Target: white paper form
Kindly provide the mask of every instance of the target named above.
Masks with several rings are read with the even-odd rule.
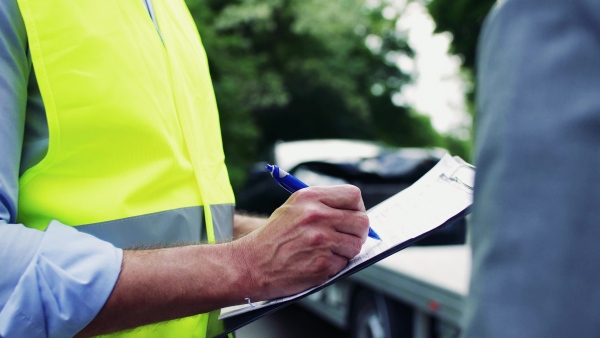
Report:
[[[445,155],[437,165],[411,186],[386,200],[368,211],[371,228],[380,236],[381,241],[368,238],[358,255],[350,261],[346,268],[323,284],[330,284],[338,277],[356,268],[360,265],[370,260],[376,260],[378,256],[399,245],[424,234],[444,224],[450,219],[461,212],[472,204],[472,190],[475,174],[474,168],[460,159]],[[222,309],[220,319],[228,318],[232,316],[301,297],[314,289],[314,287],[303,292],[290,296],[277,299],[232,307]]]

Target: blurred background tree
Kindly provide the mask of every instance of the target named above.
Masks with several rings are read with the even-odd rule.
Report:
[[[430,119],[408,107],[394,105],[390,97],[411,81],[410,76],[400,71],[396,64],[397,58],[403,56],[413,57],[413,52],[405,37],[395,31],[397,16],[382,15],[382,9],[394,1],[369,1],[369,5],[361,0],[186,0],[198,27],[208,56],[213,82],[221,116],[221,125],[227,164],[234,189],[240,188],[250,165],[256,160],[258,152],[278,140],[286,141],[321,138],[339,138],[377,140],[392,146],[441,147],[448,149],[454,154],[469,158],[470,142],[449,135],[440,135],[432,126]]]
[[[461,57],[462,61],[462,66],[465,72],[465,76],[472,79],[472,83],[476,72],[476,58],[477,44],[483,23],[487,14],[490,10],[496,0],[458,0],[454,1],[444,0],[432,0],[427,7],[436,24],[435,33],[450,32],[453,37],[451,44],[451,52]],[[468,105],[471,114],[475,115],[474,105],[476,86],[472,85],[466,94]]]
[[[471,71],[475,71],[475,59],[478,39],[485,17],[496,0],[458,0],[454,1],[442,0],[432,0],[427,6],[430,14],[436,23],[436,33],[450,32],[453,37],[451,52],[460,56],[463,61],[463,67]]]

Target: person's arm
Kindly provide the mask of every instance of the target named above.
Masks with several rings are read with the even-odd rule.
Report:
[[[597,268],[600,257],[598,242],[600,238],[600,190],[597,183],[600,163],[600,2],[596,0],[549,1],[543,0],[506,0],[499,3],[486,22],[479,50],[477,99],[478,113],[476,158],[477,172],[471,234],[473,246],[473,265],[471,285],[465,311],[465,337],[597,337],[600,331],[600,272]]]
[[[345,267],[348,261],[359,253],[368,233],[369,223],[358,188],[351,186],[315,187],[304,189],[292,195],[288,201],[272,215],[262,227],[233,242],[213,245],[194,245],[183,247],[141,251],[125,251],[121,274],[111,295],[100,313],[78,336],[87,336],[113,332],[148,324],[197,314],[244,302],[245,297],[256,301],[271,299],[296,293],[322,283]]]
[[[0,260],[3,264],[0,276],[0,337],[69,337],[78,333],[82,336],[113,332],[146,324],[207,311],[243,302],[245,297],[255,300],[273,298],[298,292],[320,283],[343,268],[349,259],[358,253],[368,231],[368,220],[357,188],[347,186],[330,188],[309,188],[295,194],[260,228],[234,242],[210,246],[199,245],[157,250],[123,252],[108,243],[53,221],[44,233],[15,223],[18,197],[18,179],[27,96],[27,84],[31,67],[26,54],[26,32],[15,0],[0,2],[0,149],[3,159],[0,163]]]
[[[119,274],[122,258],[122,251],[103,241],[56,222],[52,222],[45,232],[26,228],[19,224],[0,223],[0,260],[2,264],[2,273],[0,277],[0,337],[72,337],[94,318],[105,302],[111,292]]]
[[[268,217],[264,217],[256,215],[252,215],[245,213],[236,211],[234,218],[234,231],[233,229],[234,238],[238,238],[244,236],[257,229],[266,223]]]
[[[15,0],[0,1],[0,153],[2,157],[0,164],[0,337],[66,337],[73,336],[91,321],[105,302],[113,288],[119,274],[122,258],[122,251],[107,243],[56,222],[51,223],[45,232],[27,228],[21,224],[16,224],[18,193],[18,180],[24,132],[28,85],[31,67],[26,50],[26,32]]]

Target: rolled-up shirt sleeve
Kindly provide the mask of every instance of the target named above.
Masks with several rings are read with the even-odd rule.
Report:
[[[27,106],[27,90],[31,67],[31,62],[27,55],[26,31],[15,0],[0,1],[0,222],[0,337],[71,337],[85,327],[99,312],[113,289],[119,274],[123,255],[122,250],[96,238],[54,221],[43,232],[15,223],[18,205],[18,181]]]
[[[45,232],[25,228],[19,225],[7,224],[0,227],[3,236],[0,245],[8,238],[13,240],[12,248],[16,250],[8,253],[5,249],[0,252],[1,260],[9,264],[14,257],[31,253],[29,238],[38,241],[34,253],[23,271],[12,271],[14,275],[20,276],[16,285],[9,290],[9,296],[0,312],[0,337],[66,337],[73,336],[87,325],[97,314],[110,294],[118,277],[122,259],[122,251],[108,243],[57,222],[53,221]]]

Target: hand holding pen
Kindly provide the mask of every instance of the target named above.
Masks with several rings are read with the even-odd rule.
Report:
[[[300,189],[287,199],[284,204],[274,211],[263,226],[232,242],[233,249],[242,248],[232,259],[232,263],[239,261],[247,265],[247,275],[242,275],[243,285],[248,291],[246,297],[254,301],[277,298],[303,291],[310,287],[321,284],[344,269],[350,260],[360,253],[362,246],[368,239],[369,222],[359,188],[351,185],[343,185],[302,189],[305,185],[298,182],[284,186],[291,190]],[[284,180],[289,183],[289,178]]]
[[[301,189],[309,187],[307,185],[292,175],[281,169],[275,165],[267,165],[266,168],[271,174],[275,181],[289,193],[293,193]],[[373,229],[369,228],[368,236],[372,238],[378,240],[382,240]]]

